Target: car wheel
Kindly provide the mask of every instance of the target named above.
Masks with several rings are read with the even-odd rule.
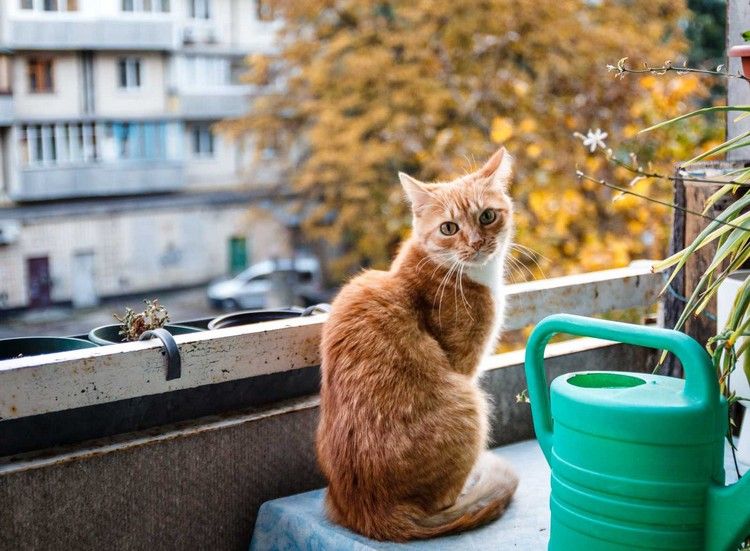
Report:
[[[226,299],[222,301],[222,307],[224,310],[228,310],[232,311],[239,310],[239,305],[237,301],[233,299]]]

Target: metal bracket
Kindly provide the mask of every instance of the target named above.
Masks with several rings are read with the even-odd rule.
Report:
[[[167,357],[167,369],[166,380],[176,379],[181,377],[181,360],[179,348],[172,335],[165,328],[157,328],[157,329],[146,331],[140,336],[139,340],[149,340],[153,338],[158,338],[162,342],[164,349],[161,353]]]

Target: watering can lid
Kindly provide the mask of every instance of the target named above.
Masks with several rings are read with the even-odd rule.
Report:
[[[554,421],[578,430],[622,440],[659,443],[701,443],[712,442],[723,437],[726,424],[726,401],[721,401],[719,407],[713,408],[703,402],[690,400],[683,392],[685,380],[657,375],[597,371],[566,374],[555,379],[551,386],[551,408]]]

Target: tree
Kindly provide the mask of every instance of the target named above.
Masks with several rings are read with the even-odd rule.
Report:
[[[517,157],[517,177],[511,193],[517,205],[517,241],[542,253],[532,259],[518,256],[532,271],[538,261],[547,275],[622,265],[635,256],[663,256],[669,213],[662,207],[625,200],[612,203],[612,191],[575,179],[575,166],[608,171],[572,137],[573,132],[598,127],[618,135],[670,116],[674,105],[703,90],[697,79],[679,79],[654,96],[635,78],[614,83],[605,66],[621,58],[677,61],[687,45],[677,25],[686,12],[682,0],[532,0],[285,0],[276,7],[285,19],[278,54],[250,59],[250,81],[267,84],[270,92],[256,100],[250,114],[223,126],[232,135],[252,135],[259,151],[272,146],[288,159],[287,178],[304,202],[305,230],[311,238],[322,237],[344,251],[334,269],[341,276],[363,264],[386,266],[398,241],[408,232],[409,212],[395,174],[402,170],[424,181],[446,180],[478,165],[502,143]],[[696,144],[688,140],[659,144],[641,155],[680,148],[677,158],[686,158],[684,148],[698,145],[704,138],[700,127]],[[641,182],[638,190],[664,194],[650,182]]]

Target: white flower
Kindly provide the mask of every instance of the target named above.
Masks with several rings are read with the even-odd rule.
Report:
[[[608,137],[608,133],[604,132],[598,127],[594,132],[590,128],[585,136],[582,136],[582,141],[584,146],[589,148],[589,150],[591,153],[595,152],[597,148],[606,149],[606,143],[603,141]]]

